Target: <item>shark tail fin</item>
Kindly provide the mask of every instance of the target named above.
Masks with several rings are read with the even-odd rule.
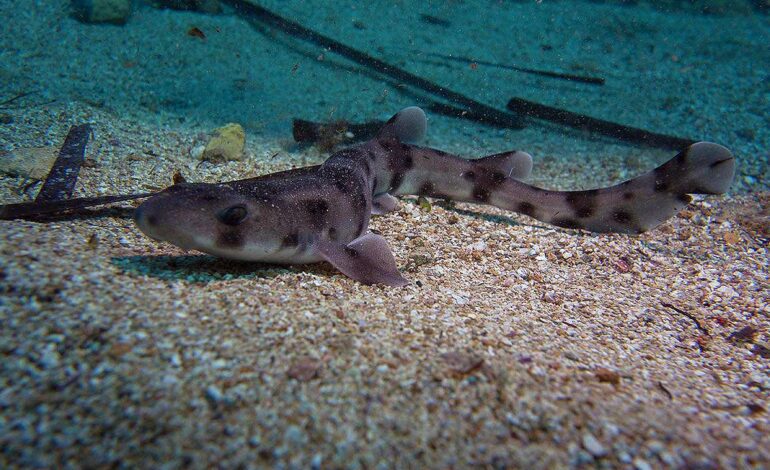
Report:
[[[696,142],[678,154],[671,160],[655,170],[655,186],[670,188],[682,194],[721,194],[727,191],[734,177],[736,165],[733,155],[726,147],[710,142]]]

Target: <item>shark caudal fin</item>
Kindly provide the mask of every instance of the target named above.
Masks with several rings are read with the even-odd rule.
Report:
[[[727,191],[734,178],[735,170],[735,160],[731,152],[723,146],[709,142],[698,142],[690,146],[665,164],[654,170],[656,189],[674,191],[680,194],[721,194]]]
[[[376,138],[379,140],[396,138],[400,142],[413,144],[419,142],[425,137],[427,129],[427,119],[423,110],[415,106],[411,106],[403,109],[391,117],[379,132]]]

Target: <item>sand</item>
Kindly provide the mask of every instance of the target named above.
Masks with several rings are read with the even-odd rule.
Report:
[[[770,466],[770,354],[767,159],[766,69],[761,69],[764,18],[678,16],[606,6],[577,6],[563,14],[548,4],[526,23],[486,25],[498,34],[483,36],[483,21],[459,4],[467,31],[478,33],[479,49],[497,53],[500,34],[539,39],[518,58],[535,61],[543,43],[553,44],[565,63],[591,56],[597,70],[611,73],[616,83],[603,92],[556,84],[561,94],[530,78],[522,79],[535,98],[660,131],[675,131],[724,143],[738,155],[740,172],[730,196],[701,198],[657,230],[636,237],[591,234],[551,228],[526,217],[480,206],[433,202],[430,212],[408,197],[397,212],[374,219],[372,227],[388,239],[409,285],[398,289],[357,284],[324,264],[287,267],[235,263],[188,252],[144,238],[128,215],[48,222],[1,221],[0,231],[0,467],[76,467],[483,468],[634,467],[742,468]],[[0,131],[3,149],[59,145],[73,122],[93,121],[96,133],[76,191],[80,196],[165,188],[177,169],[190,181],[224,181],[323,161],[328,155],[289,143],[289,117],[382,119],[406,104],[409,99],[355,74],[359,89],[350,89],[350,76],[281,49],[236,18],[140,9],[125,27],[81,25],[66,17],[66,1],[22,9],[1,8],[12,31],[3,38],[3,97],[27,84],[39,92],[1,112],[12,118]],[[536,155],[532,183],[559,188],[589,187],[633,176],[672,156],[668,151],[635,148],[536,126],[519,132],[494,130],[432,115],[427,145],[474,156],[518,146]],[[324,11],[288,4],[282,11],[373,49],[363,31],[409,27],[410,21],[392,22],[398,10],[366,11],[341,4],[337,14],[352,21],[323,22]],[[247,160],[222,164],[199,163],[191,156],[210,131],[233,119],[247,129]],[[459,89],[479,85],[477,97],[520,93],[491,86],[504,78],[491,73],[444,77]],[[1,177],[0,202],[29,200],[38,188],[20,177]],[[641,55],[613,45],[613,34],[629,35],[639,51],[666,44],[644,60],[646,75],[629,91]],[[49,51],[41,33],[52,30],[78,48]],[[220,84],[238,68],[257,95]],[[237,48],[240,57],[218,55],[255,36],[263,48]],[[412,37],[416,43],[440,42],[424,24]],[[290,68],[301,59],[313,71],[292,81]],[[205,42],[185,35],[191,24],[210,32]],[[222,76],[212,78],[204,59],[219,60]],[[505,5],[507,14],[523,15],[531,5]],[[269,51],[279,76],[261,71]],[[563,27],[578,19],[585,28],[565,36]],[[560,47],[586,39],[582,54]],[[186,54],[158,54],[178,43]],[[382,36],[380,46],[390,53],[396,45]],[[189,93],[195,86],[212,86],[210,93]],[[617,20],[615,34],[597,32]],[[734,53],[746,45],[754,56]],[[364,17],[366,30],[351,24]],[[705,38],[696,31],[713,26]]]

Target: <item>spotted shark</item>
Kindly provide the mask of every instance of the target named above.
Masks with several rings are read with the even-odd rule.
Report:
[[[532,157],[524,151],[511,151],[469,160],[438,150],[415,145],[424,137],[427,126],[426,115],[419,107],[409,107],[394,115],[372,140],[334,153],[322,165],[279,172],[255,178],[216,184],[179,182],[148,199],[135,211],[135,220],[140,230],[150,237],[189,250],[195,250],[225,258],[283,264],[297,264],[327,261],[346,276],[365,284],[406,285],[385,238],[368,230],[371,216],[392,211],[399,205],[395,196],[414,195],[491,205],[529,216],[554,226],[598,232],[641,233],[656,227],[690,203],[690,194],[722,194],[729,188],[735,174],[735,160],[728,148],[707,141],[693,144],[662,165],[638,177],[610,187],[579,191],[554,191],[523,183],[532,170]]]

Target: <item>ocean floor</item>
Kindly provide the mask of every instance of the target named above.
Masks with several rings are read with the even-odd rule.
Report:
[[[409,9],[406,2],[349,2],[330,10],[321,2],[262,2],[265,6],[501,109],[513,95],[655,131],[718,142],[734,151],[739,167],[734,187],[728,196],[700,198],[660,228],[637,237],[592,234],[552,228],[522,216],[487,207],[434,202],[430,211],[406,197],[397,212],[373,219],[372,227],[388,239],[409,286],[397,289],[357,284],[324,264],[288,267],[236,263],[187,252],[143,237],[126,210],[110,216],[51,222],[0,221],[0,467],[70,466],[348,468],[506,468],[613,467],[760,468],[770,466],[770,256],[769,167],[770,129],[770,21],[767,16],[704,16],[580,2],[495,4],[494,16],[471,1]],[[232,14],[207,15],[141,7],[124,26],[86,25],[71,19],[66,1],[0,4],[5,23],[0,39],[0,100],[31,92],[0,107],[0,149],[10,153],[26,147],[59,146],[72,123],[91,122],[95,131],[76,190],[78,197],[164,189],[178,170],[189,181],[225,181],[323,162],[329,154],[291,142],[291,118],[380,120],[421,99],[405,95],[329,53],[257,29]],[[589,188],[633,177],[672,157],[674,151],[641,148],[537,123],[518,131],[497,129],[431,114],[425,145],[473,157],[518,148],[535,156],[532,184],[554,188]],[[560,82],[500,70],[420,63],[426,50],[606,77],[604,88]],[[192,157],[214,128],[239,121],[247,131],[246,160],[215,165]],[[23,177],[1,176],[0,203],[31,200],[39,187]],[[448,20],[449,27],[420,21],[420,13]],[[205,32],[205,39],[187,34],[193,26]]]

